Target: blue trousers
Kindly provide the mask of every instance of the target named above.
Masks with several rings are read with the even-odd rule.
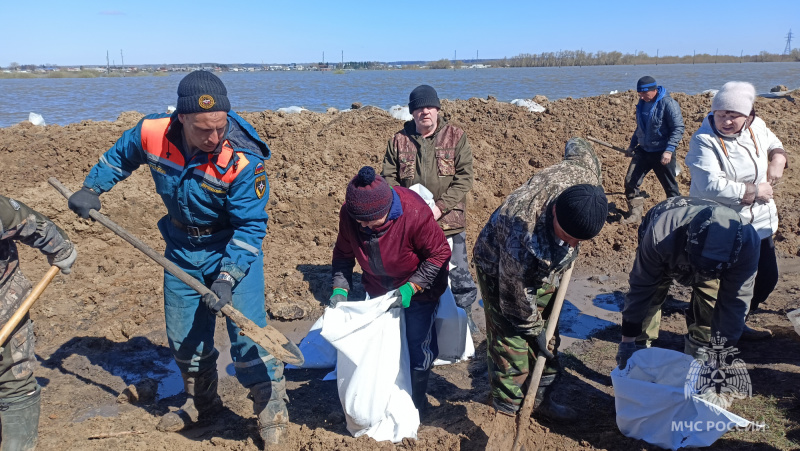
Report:
[[[435,324],[436,311],[438,307],[438,301],[434,302],[422,301],[412,301],[409,307],[405,309],[406,329],[406,337],[409,349],[411,370],[427,370],[431,368],[439,352]]]
[[[174,276],[164,271],[164,293],[166,328],[170,348],[181,373],[196,374],[216,367],[218,352],[214,346],[214,333],[217,316],[210,312],[197,292]],[[165,216],[158,224],[166,243],[165,257],[193,277],[209,287],[218,275],[225,248],[233,231],[222,231],[209,236],[193,237],[171,225]],[[246,388],[271,380],[278,382],[283,378],[283,363],[250,339],[239,334],[240,330],[233,322],[226,318],[227,329],[231,344],[230,351],[237,379]],[[259,251],[258,259],[243,278],[233,288],[232,305],[245,316],[261,327],[267,326],[264,291],[263,254]]]

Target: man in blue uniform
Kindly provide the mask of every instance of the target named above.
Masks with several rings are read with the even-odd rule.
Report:
[[[266,210],[269,188],[263,161],[270,157],[270,150],[250,124],[231,111],[226,89],[221,80],[210,72],[196,71],[183,78],[179,84],[177,110],[171,115],[157,114],[148,116],[127,132],[103,155],[84,181],[84,186],[69,199],[69,207],[85,219],[90,209],[100,210],[100,194],[108,191],[141,165],[148,165],[168,213],[157,224],[166,244],[165,256],[189,274],[206,284],[217,297],[203,297],[168,272],[164,272],[164,295],[167,336],[174,358],[182,374],[188,399],[179,411],[165,414],[157,427],[162,431],[183,430],[212,415],[222,405],[217,391],[218,379],[216,367],[218,352],[214,347],[215,316],[228,303],[263,328],[266,324],[262,243],[266,232]],[[240,335],[237,327],[228,319],[227,325],[236,377],[252,394],[261,436],[267,446],[281,443],[288,425],[287,400],[282,363],[248,338]]]

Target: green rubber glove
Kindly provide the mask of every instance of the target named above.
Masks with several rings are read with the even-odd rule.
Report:
[[[398,289],[400,293],[402,301],[402,306],[407,309],[410,306],[411,298],[415,293],[416,291],[413,285],[409,282],[407,282]]]
[[[332,295],[329,299],[329,307],[335,308],[338,303],[347,301],[348,291],[342,288],[334,288]]]

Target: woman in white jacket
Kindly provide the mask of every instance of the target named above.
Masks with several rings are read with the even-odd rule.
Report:
[[[725,84],[713,98],[711,111],[690,141],[690,148],[685,160],[691,175],[690,196],[715,200],[739,212],[744,223],[752,224],[761,238],[761,245],[758,269],[750,311],[755,310],[772,292],[778,280],[778,269],[772,236],[777,231],[778,223],[777,211],[773,198],[773,188],[782,176],[787,160],[781,141],[768,129],[764,121],[756,116],[753,107],[756,93],[752,83],[731,81]],[[740,340],[748,340],[770,338],[770,330],[746,326]]]

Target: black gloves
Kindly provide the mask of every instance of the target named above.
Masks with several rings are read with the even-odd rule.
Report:
[[[623,369],[627,366],[628,360],[639,348],[635,342],[621,342],[618,348],[618,352],[616,356],[616,362],[620,369]]]
[[[97,211],[101,210],[101,203],[99,199],[99,194],[89,188],[84,186],[78,191],[71,195],[68,200],[68,207],[74,212],[84,219],[89,219],[89,210],[93,209]]]
[[[232,302],[232,282],[221,278],[214,281],[211,287],[212,294],[210,293],[203,295],[202,300],[212,313],[216,314],[218,316],[222,316],[220,312],[221,309]]]

